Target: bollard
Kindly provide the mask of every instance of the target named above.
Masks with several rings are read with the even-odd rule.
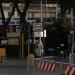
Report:
[[[35,65],[34,67],[35,61],[35,59],[33,54],[29,54],[27,58],[27,68],[26,75],[34,75],[34,72],[35,68],[34,70]],[[29,71],[30,71],[30,72],[29,73]]]
[[[32,64],[34,59],[34,55],[33,54],[29,54],[29,56],[27,57],[30,64]]]

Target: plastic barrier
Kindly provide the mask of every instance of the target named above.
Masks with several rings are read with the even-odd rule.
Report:
[[[41,60],[37,59],[35,63],[36,63],[36,69],[37,67],[36,72],[38,72],[37,75],[41,74],[42,75],[60,75],[61,74],[62,75],[64,71],[63,70],[63,65],[61,63],[57,62],[44,60],[40,59]]]
[[[65,65],[64,72],[65,75],[75,75],[75,67],[71,65]]]
[[[38,61],[37,65],[38,69],[39,69],[47,71],[54,71],[55,67],[55,64],[50,63],[41,61]]]
[[[75,75],[75,64],[65,63],[61,62],[51,61],[47,60],[49,61],[41,59],[37,59],[35,63],[36,63],[36,66],[37,70],[36,71],[38,72],[37,75],[41,74],[41,75],[45,74],[43,75]]]
[[[49,57],[49,60],[48,57],[45,58],[34,58],[32,54],[29,55],[29,60],[28,60],[28,63],[27,63],[28,65],[27,65],[27,71],[26,71],[26,75],[75,75],[75,64],[65,63],[63,62],[52,61],[51,57]],[[64,59],[64,60],[66,60]],[[51,60],[50,59],[51,59]],[[33,62],[33,63],[32,62]],[[32,65],[31,65],[32,64]]]

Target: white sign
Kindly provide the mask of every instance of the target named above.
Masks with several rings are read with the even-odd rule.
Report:
[[[41,32],[34,32],[34,37],[40,37],[41,36]]]
[[[44,30],[44,34],[43,33],[43,31],[38,32],[34,32],[34,37],[43,37],[43,35],[44,35],[45,38],[46,36],[46,30]]]
[[[33,29],[35,32],[40,31],[44,30],[43,29],[43,24],[41,23],[34,23],[33,25]]]
[[[7,44],[8,41],[6,40],[1,40],[1,44]]]

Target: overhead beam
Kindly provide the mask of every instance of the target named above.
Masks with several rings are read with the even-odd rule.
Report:
[[[74,9],[75,7],[75,0],[68,0],[70,1],[66,0],[47,0],[47,3],[50,3],[48,4],[53,3],[51,4],[56,3],[58,3],[61,7],[62,5],[62,9],[63,8],[69,9],[73,7]],[[27,0],[0,0],[0,2],[5,3],[12,3],[16,1],[18,1],[18,3],[23,3]],[[31,0],[30,4],[31,3],[40,3],[42,1],[40,0]],[[43,3],[45,3],[45,0],[43,0]]]
[[[0,0],[1,2],[6,3],[15,2],[15,0]],[[56,0],[47,0],[47,3],[51,3],[54,2],[54,3],[58,1]],[[32,3],[36,2],[36,3],[41,1],[42,0],[31,0]],[[26,0],[18,0],[19,3],[22,3]],[[42,1],[44,2],[46,1],[44,0]]]

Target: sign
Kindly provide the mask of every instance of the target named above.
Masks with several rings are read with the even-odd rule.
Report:
[[[41,23],[33,23],[33,31],[36,32],[43,31],[43,24]]]
[[[18,19],[11,19],[9,24],[7,25],[20,25],[20,20]],[[27,20],[27,22],[32,23],[34,21],[30,20]],[[2,25],[2,19],[0,19],[0,25]]]
[[[11,19],[9,25],[20,25],[20,19]],[[32,20],[27,20],[27,22],[31,23],[37,21],[34,19]],[[2,19],[0,19],[0,25],[2,25]]]
[[[20,20],[18,19],[14,19],[10,20],[9,26],[10,25],[20,25]],[[0,25],[2,25],[2,19],[0,19]]]
[[[21,32],[21,26],[16,26],[16,32]]]
[[[40,37],[41,36],[41,32],[34,32],[34,37]]]

